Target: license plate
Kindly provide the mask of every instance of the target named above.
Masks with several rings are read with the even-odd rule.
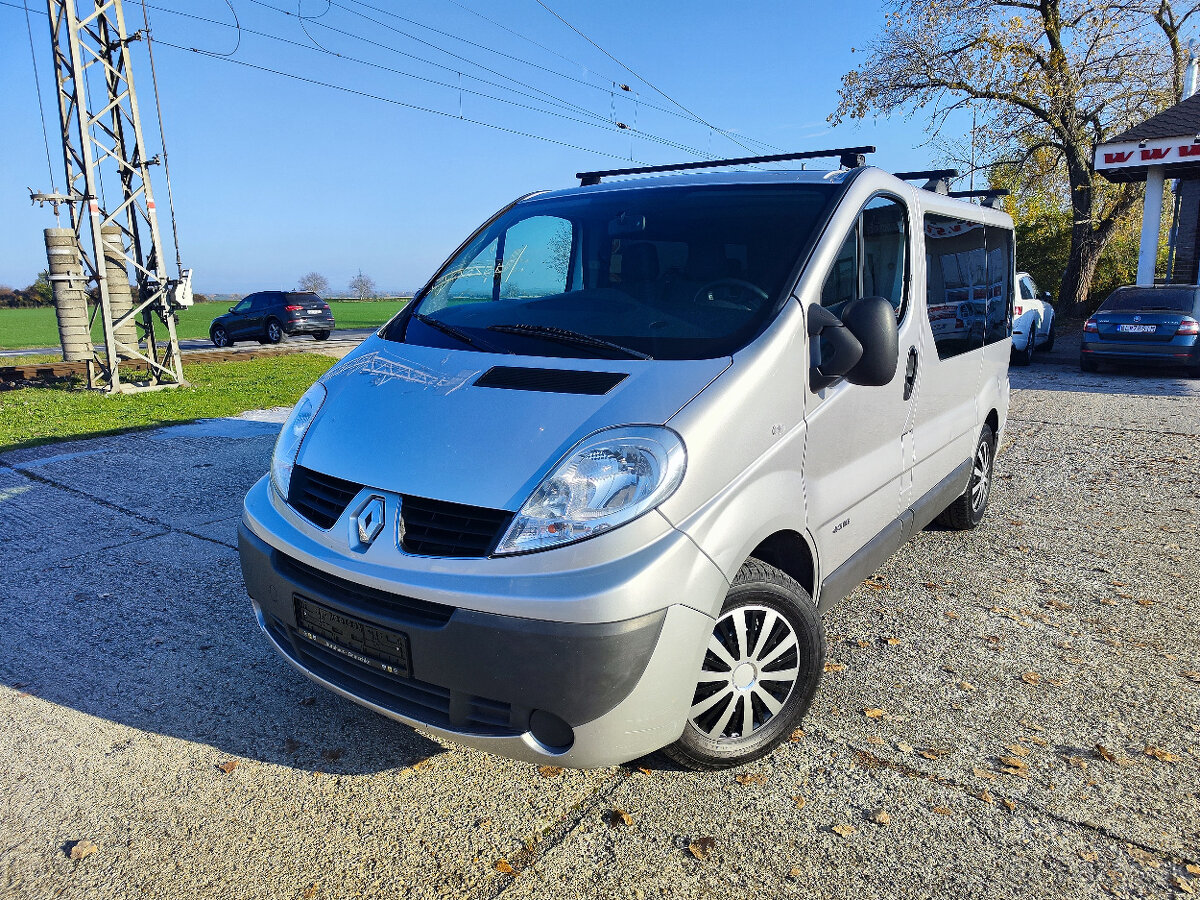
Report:
[[[307,312],[311,315],[321,315],[324,311],[320,309],[308,309]]]
[[[1153,324],[1121,324],[1117,326],[1119,332],[1128,333],[1152,333],[1156,331],[1157,326]]]
[[[350,617],[297,595],[295,601],[298,630],[303,637],[329,650],[366,666],[398,676],[411,677],[409,638],[406,634],[372,625]]]

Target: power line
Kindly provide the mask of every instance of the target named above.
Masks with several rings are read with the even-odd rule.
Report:
[[[697,121],[729,139],[744,149],[753,153],[753,149],[735,137],[729,132],[719,128],[701,117],[666,93],[606,50],[552,9],[542,0],[535,0],[539,5],[570,29],[618,65]],[[780,149],[760,141],[751,141],[774,149]]]
[[[45,151],[51,186],[52,193],[57,194],[54,172],[48,138],[48,134],[36,57],[33,39],[28,0],[23,0],[23,4],[31,54],[31,59],[35,83],[37,101],[44,141]],[[55,203],[56,222],[58,219],[58,207]]]

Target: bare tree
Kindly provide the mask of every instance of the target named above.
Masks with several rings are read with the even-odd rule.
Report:
[[[357,274],[349,281],[349,288],[350,294],[359,300],[364,300],[377,296],[377,290],[374,281],[368,276],[364,275],[360,269]]]
[[[302,276],[298,282],[298,290],[306,292],[312,292],[320,295],[324,295],[328,292],[330,285],[328,279],[320,273],[313,271]]]
[[[880,35],[866,48],[867,61],[844,77],[833,122],[901,111],[929,115],[931,133],[939,140],[951,114],[970,105],[979,115],[975,138],[980,155],[1021,174],[1022,185],[1043,193],[1057,182],[1061,203],[1071,212],[1070,248],[1061,284],[1060,299],[1077,307],[1084,304],[1102,252],[1144,192],[1134,185],[1112,185],[1095,175],[1094,152],[1097,144],[1180,100],[1187,52],[1179,35],[1200,4],[1165,0],[891,0]]]

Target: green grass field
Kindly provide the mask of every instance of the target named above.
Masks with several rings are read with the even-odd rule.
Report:
[[[51,347],[59,344],[55,312],[52,307],[24,309],[0,309],[0,349],[18,349],[30,347]],[[379,326],[404,306],[404,298],[372,301],[331,301],[330,305],[338,328],[371,328]],[[228,310],[228,304],[202,303],[181,311],[178,320],[178,334],[181,339],[207,338],[210,321]],[[102,341],[101,330],[98,325],[93,328],[93,340]]]
[[[115,396],[63,386],[20,389],[0,392],[0,451],[67,439],[97,436],[199,419],[235,415],[248,410],[293,405],[303,392],[337,361],[332,357],[314,354],[293,354],[229,362],[185,365],[184,374],[191,383],[189,387],[137,394]]]

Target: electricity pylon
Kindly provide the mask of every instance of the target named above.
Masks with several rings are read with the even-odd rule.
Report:
[[[55,251],[51,251],[51,276],[58,304],[60,289],[89,305],[89,322],[101,319],[105,352],[97,352],[87,336],[88,387],[115,393],[185,385],[176,330],[176,310],[191,303],[190,270],[182,270],[175,281],[166,276],[149,168],[161,160],[147,157],[131,66],[129,44],[142,39],[142,33],[127,34],[121,0],[64,0],[47,0],[50,22],[66,180],[65,194],[30,194],[35,201],[67,205],[79,259],[64,263],[62,241],[58,240],[59,273],[55,274]],[[136,383],[121,380],[121,364],[149,371],[148,380]],[[90,93],[93,81],[103,82],[104,92]],[[59,304],[61,325],[64,304]]]

